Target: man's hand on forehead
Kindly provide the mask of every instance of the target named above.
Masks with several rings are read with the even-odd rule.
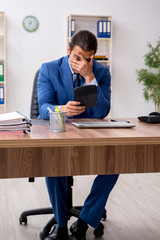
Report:
[[[90,62],[91,61],[91,58],[87,58],[82,55],[80,52],[79,55],[76,54],[73,54],[74,59],[76,59],[76,60],[80,61],[80,60],[86,60],[87,62]],[[79,56],[79,55],[81,55]]]

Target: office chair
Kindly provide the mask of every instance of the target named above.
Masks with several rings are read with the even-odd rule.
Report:
[[[72,200],[72,195],[73,177],[68,175],[67,180],[67,219],[69,220],[71,216],[78,218],[81,210],[83,206],[77,206],[73,207]],[[38,69],[34,77],[32,94],[30,112],[30,118],[33,119],[37,119],[37,118],[39,114],[38,104],[37,91],[37,82],[39,73]],[[22,212],[19,218],[19,222],[22,226],[22,224],[27,224],[27,216],[37,215],[52,214],[53,214],[53,211],[51,207],[47,208],[45,208],[33,209]],[[52,228],[56,223],[54,216],[47,222],[39,236],[41,240],[43,240],[48,236],[51,231]],[[98,228],[94,230],[94,234],[96,237],[100,237],[103,235],[104,231],[103,232],[104,227],[101,221],[98,227]],[[103,221],[104,220],[108,217],[107,216],[105,208],[102,217]],[[33,178],[29,178],[29,182],[34,182],[34,176]]]

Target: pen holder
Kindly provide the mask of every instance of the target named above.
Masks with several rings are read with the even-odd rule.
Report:
[[[63,111],[58,112],[54,111],[50,113],[50,131],[53,132],[65,132],[66,130],[66,112],[61,112]]]

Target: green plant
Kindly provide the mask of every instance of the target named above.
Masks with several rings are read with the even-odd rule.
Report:
[[[144,55],[144,62],[148,69],[141,69],[136,71],[137,75],[137,81],[144,86],[143,91],[143,95],[146,101],[151,101],[154,103],[156,112],[157,111],[160,111],[160,39],[156,42],[156,46],[154,48],[149,42],[148,45],[149,51],[148,53]]]

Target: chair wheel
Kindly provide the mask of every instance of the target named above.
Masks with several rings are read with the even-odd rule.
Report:
[[[100,221],[98,228],[94,230],[94,233],[95,237],[102,237],[104,233],[104,226]]]
[[[55,219],[54,217],[52,220],[48,222],[48,223],[43,229],[39,236],[40,236],[40,239],[42,240],[46,238],[52,231],[52,229],[53,229],[55,224],[57,224],[56,220]]]
[[[42,232],[40,232],[39,236],[41,240],[44,240],[45,238],[45,234]]]
[[[19,220],[20,225],[22,225],[24,223],[25,226],[27,223],[27,217],[21,217],[20,215]]]
[[[50,226],[46,226],[44,227],[42,232],[40,232],[39,236],[41,240],[44,240],[49,234],[51,230]]]

